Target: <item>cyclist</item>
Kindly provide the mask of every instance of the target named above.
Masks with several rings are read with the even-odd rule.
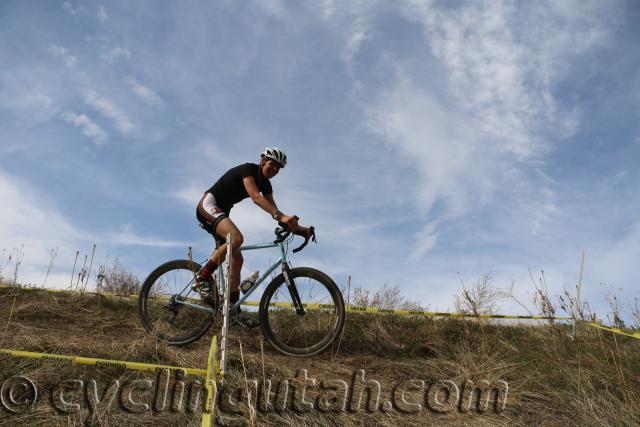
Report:
[[[239,300],[239,291],[240,273],[243,263],[243,256],[239,249],[244,240],[243,235],[230,218],[230,212],[233,206],[246,198],[250,197],[254,203],[271,215],[273,219],[287,224],[294,233],[306,236],[311,231],[298,225],[298,217],[286,215],[279,211],[273,196],[273,192],[270,179],[277,175],[280,169],[286,167],[287,157],[281,149],[274,147],[267,147],[261,154],[260,164],[248,163],[242,164],[229,170],[210,188],[206,191],[197,206],[196,215],[198,220],[206,231],[213,235],[219,245],[200,272],[197,279],[198,284],[208,283],[208,279],[225,257],[227,249],[226,236],[230,232],[233,246],[232,260],[229,283],[230,289],[230,300],[232,304]]]

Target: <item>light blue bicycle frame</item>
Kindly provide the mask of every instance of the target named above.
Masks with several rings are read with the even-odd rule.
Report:
[[[287,262],[287,257],[283,242],[279,242],[277,243],[269,243],[250,245],[241,246],[240,251],[256,250],[276,247],[280,247],[280,256],[254,284],[250,289],[246,291],[238,301],[230,306],[230,310],[236,310],[274,270],[279,266]],[[182,299],[176,298],[174,303],[187,306],[198,310],[212,313],[216,312],[211,308],[191,303]],[[220,266],[218,278],[221,279],[220,286],[220,291],[224,294],[225,288],[227,285]],[[180,297],[184,292],[191,288],[194,278],[183,289],[176,297]]]

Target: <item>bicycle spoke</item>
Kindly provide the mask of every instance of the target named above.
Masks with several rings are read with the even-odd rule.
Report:
[[[325,283],[327,277],[311,269],[301,268],[292,270],[292,277],[301,303],[306,307],[303,314],[299,314],[290,291],[285,281],[281,278],[278,284],[272,283],[266,292],[261,305],[261,310],[266,310],[266,314],[260,318],[266,321],[263,330],[264,334],[274,346],[284,353],[290,355],[303,355],[316,354],[331,344],[342,328],[344,320],[344,307],[340,296],[335,298],[334,294],[339,295],[339,291],[333,282]],[[278,302],[280,306],[284,302],[288,307],[265,305]],[[329,306],[321,308],[318,304]],[[340,305],[335,301],[339,297]]]
[[[208,307],[198,292],[194,291],[191,286],[195,272],[201,267],[184,261],[173,261],[162,265],[152,272],[143,285],[139,306],[140,316],[144,326],[149,331],[154,333],[158,338],[173,344],[184,344],[198,338],[209,327],[212,317],[212,313],[204,311],[190,305],[181,304],[180,300],[196,306]]]
[[[291,333],[290,331],[288,338],[288,339],[284,342],[288,344],[290,341],[292,335],[295,330],[294,328],[290,328]]]
[[[308,297],[311,298],[311,293],[313,289],[313,286],[311,286],[310,290],[309,288],[309,293]]]

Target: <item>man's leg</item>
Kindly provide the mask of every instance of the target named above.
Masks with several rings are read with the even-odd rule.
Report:
[[[243,263],[243,256],[239,249],[243,242],[243,235],[235,225],[229,218],[225,218],[217,225],[216,232],[219,236],[225,239],[230,232],[233,247],[232,258],[229,282],[231,297],[231,302],[234,303],[239,299],[239,290],[240,274]],[[227,245],[226,243],[217,248],[211,258],[218,266],[224,261],[227,251]]]
[[[226,243],[219,246],[203,266],[199,273],[198,277],[198,281],[205,282],[208,280],[209,276],[213,274],[220,264],[224,261],[224,257],[226,256],[226,247],[227,247]]]

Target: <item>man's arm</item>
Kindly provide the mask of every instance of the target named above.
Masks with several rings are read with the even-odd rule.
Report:
[[[272,204],[277,208],[277,206],[275,200],[273,199],[273,195],[271,192],[270,194],[262,195]]]
[[[251,176],[243,178],[243,182],[248,194],[254,203],[259,206],[273,217],[278,210],[272,194],[264,196],[260,193],[255,182],[255,179]],[[278,220],[286,223],[291,226],[297,225],[297,220],[292,216],[288,216],[280,213]]]

